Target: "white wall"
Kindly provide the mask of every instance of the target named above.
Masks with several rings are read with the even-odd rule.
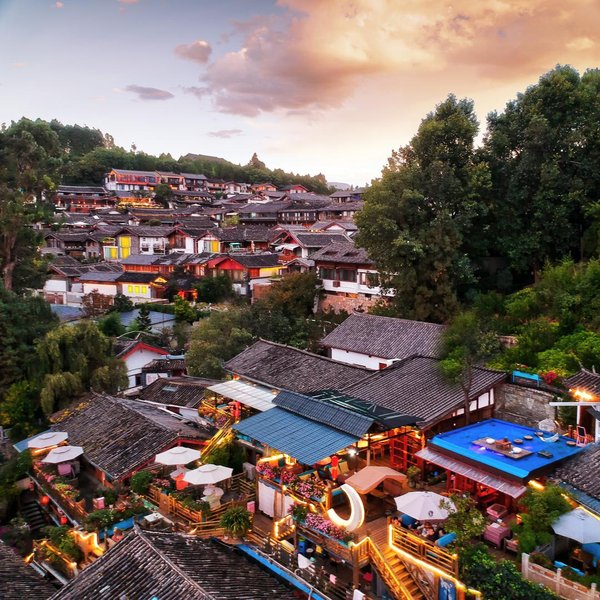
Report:
[[[195,241],[194,239],[190,237],[186,237],[185,240],[185,253],[188,254],[192,254],[196,252],[195,247]]]
[[[67,280],[49,279],[45,282],[43,290],[46,292],[64,292],[68,291]]]
[[[386,359],[355,352],[332,348],[331,349],[331,358],[340,362],[353,365],[359,365],[374,370],[380,369],[380,363],[384,363],[388,366],[392,363],[392,359]]]
[[[132,299],[148,299],[152,298],[152,289],[150,284],[133,284],[129,284],[125,282],[118,285],[122,294]],[[142,292],[143,288],[146,288],[146,293]],[[129,289],[130,285],[132,286],[132,290],[130,292]]]
[[[136,385],[135,376],[141,374],[142,368],[151,362],[151,361],[162,357],[163,355],[144,349],[138,349],[127,357],[125,360],[129,382],[129,387],[133,387]]]
[[[83,282],[83,295],[88,294],[92,292],[92,291],[96,291],[101,294],[113,297],[117,294],[117,283],[107,283],[103,284],[91,282]]]

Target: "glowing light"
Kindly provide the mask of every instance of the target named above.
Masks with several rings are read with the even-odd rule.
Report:
[[[353,447],[348,450],[348,455],[351,456],[356,456],[357,452],[356,448]]]
[[[543,491],[545,488],[545,486],[539,482],[535,480],[531,480],[528,482],[528,486],[538,491]]]
[[[332,508],[327,511],[327,515],[332,522],[337,526],[346,528],[349,531],[354,531],[364,523],[365,515],[364,505],[361,497],[354,488],[347,484],[343,484],[340,488],[346,495],[349,499],[351,511],[349,519],[342,519],[333,508]]]
[[[585,401],[590,401],[594,400],[595,396],[592,394],[584,390],[580,389],[575,389],[573,392],[573,396],[580,400]]]

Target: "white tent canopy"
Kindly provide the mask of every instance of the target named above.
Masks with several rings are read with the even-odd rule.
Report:
[[[551,526],[556,534],[572,539],[583,544],[600,542],[600,520],[581,508],[577,508],[563,515]]]
[[[206,464],[189,471],[184,475],[183,480],[193,485],[204,485],[217,483],[231,477],[233,472],[233,468],[210,464]]]
[[[160,464],[170,466],[184,465],[199,459],[201,454],[199,450],[197,450],[181,446],[178,446],[156,455],[155,461]]]
[[[73,460],[83,454],[83,448],[79,446],[61,446],[51,450],[46,457],[41,460],[44,463],[56,464]]]
[[[446,519],[449,515],[449,511],[441,506],[441,502],[452,504],[447,498],[436,493],[428,491],[419,491],[417,492],[411,492],[395,498],[396,506],[399,511],[412,517],[420,521],[437,521]]]
[[[32,439],[28,443],[28,447],[35,449],[41,449],[46,448],[57,445],[64,441],[68,438],[68,433],[63,432],[50,431],[41,434]]]
[[[273,400],[276,394],[270,389],[238,380],[232,380],[216,384],[207,388],[208,390],[220,395],[230,400],[238,401],[242,404],[263,412],[274,407]]]
[[[349,484],[361,494],[366,494],[373,490],[382,482],[386,479],[393,479],[401,483],[407,479],[405,475],[391,468],[383,466],[367,466],[348,478],[345,483]]]

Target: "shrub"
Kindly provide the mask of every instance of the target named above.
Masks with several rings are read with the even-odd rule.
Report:
[[[242,537],[252,528],[252,517],[250,512],[240,505],[229,509],[222,514],[220,521],[220,526],[222,527],[234,537]]]
[[[49,526],[44,529],[46,535],[50,541],[55,547],[74,561],[79,562],[83,557],[83,553],[69,532],[69,528],[65,526],[59,527]]]
[[[148,471],[141,471],[136,473],[131,477],[130,486],[132,491],[138,494],[143,495],[147,493],[149,488],[150,483],[153,479],[153,475]]]

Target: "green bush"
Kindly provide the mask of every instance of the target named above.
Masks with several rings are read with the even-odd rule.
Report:
[[[55,547],[74,561],[78,562],[83,559],[83,553],[69,532],[69,528],[65,526],[59,527],[50,526],[45,528],[44,532],[50,541]]]
[[[141,471],[136,473],[131,477],[130,484],[131,490],[136,493],[142,495],[146,494],[148,492],[149,486],[153,478],[153,474],[148,471]]]
[[[85,528],[89,531],[95,531],[107,528],[119,520],[119,515],[117,511],[110,509],[101,509],[89,513],[85,519],[84,524]]]
[[[229,509],[222,514],[220,521],[220,526],[224,528],[230,534],[235,537],[242,537],[252,528],[252,520],[251,513],[242,506],[237,506]]]

